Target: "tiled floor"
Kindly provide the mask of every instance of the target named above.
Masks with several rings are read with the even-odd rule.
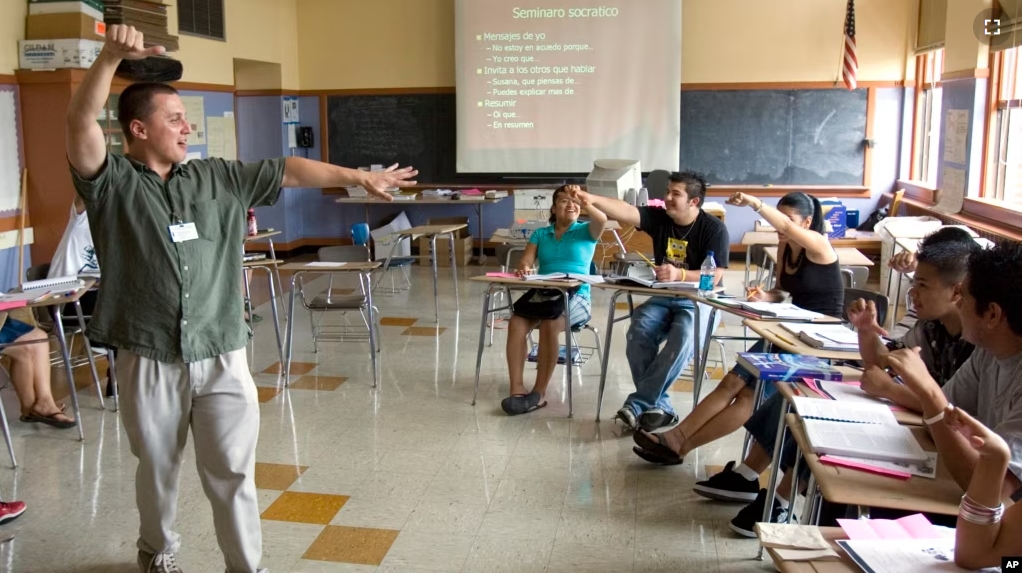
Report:
[[[435,323],[429,271],[416,267],[412,275],[414,292],[375,298],[382,315],[381,385],[371,389],[368,344],[323,342],[313,354],[306,311],[298,312],[291,388],[278,385],[279,368],[268,306],[262,305],[249,360],[262,403],[257,475],[264,544],[264,565],[273,572],[452,571],[724,571],[771,570],[769,562],[755,561],[757,542],[733,536],[726,524],[740,507],[708,502],[691,492],[693,483],[740,454],[741,433],[692,453],[681,466],[653,468],[632,454],[633,441],[609,420],[632,386],[624,354],[624,322],[616,327],[602,421],[594,422],[599,365],[592,359],[574,379],[575,418],[569,419],[562,368],[557,368],[545,409],[512,419],[498,409],[507,385],[502,329],[495,334],[495,346],[484,349],[478,406],[471,406],[482,297],[481,284],[462,281],[459,313],[450,294],[442,295],[440,324]],[[20,468],[0,467],[0,491],[5,499],[25,499],[30,511],[0,531],[15,531],[15,539],[0,546],[0,572],[133,572],[137,529],[134,484],[135,464],[116,413],[100,410],[91,389],[81,391],[86,442],[79,443],[72,432],[19,423],[14,392],[8,387],[0,394],[11,422]],[[188,573],[224,571],[210,511],[195,472],[194,452],[188,447],[182,467],[177,527],[183,542],[178,561]],[[682,379],[672,387],[672,400],[683,415],[691,406],[692,381]],[[595,290],[594,325],[603,333],[609,296]],[[451,293],[450,274],[441,273],[440,288]],[[740,271],[728,271],[727,284],[740,285]],[[480,274],[486,269],[468,267],[462,277]]]

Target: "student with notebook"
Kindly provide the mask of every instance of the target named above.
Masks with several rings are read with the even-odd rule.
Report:
[[[919,282],[910,289],[910,295],[921,313],[920,318],[904,338],[893,340],[885,348],[876,334],[883,331],[876,323],[876,309],[870,313],[871,306],[860,300],[851,306],[850,319],[857,327],[861,342],[861,353],[868,369],[891,350],[911,346],[923,345],[930,349],[923,357],[929,371],[943,384],[961,367],[973,351],[973,345],[961,337],[961,324],[957,305],[960,284],[966,275],[968,257],[978,247],[969,235],[959,228],[953,233],[942,231],[928,236],[921,243],[918,254],[920,261],[911,262],[919,271]],[[754,439],[750,452],[740,465],[730,461],[723,471],[695,485],[694,492],[711,499],[733,502],[750,502],[730,523],[731,529],[742,535],[754,537],[753,525],[762,517],[767,491],[760,488],[758,476],[770,466],[780,410],[784,407],[784,398],[778,393],[764,403],[744,425]],[[792,476],[786,472],[777,489],[772,513],[777,519],[788,509]],[[789,435],[782,449],[781,464],[783,470],[792,466],[795,453],[795,441]],[[864,390],[873,389],[872,382],[864,381]],[[883,380],[877,383],[879,388],[887,389]],[[878,370],[879,377],[888,375]]]
[[[724,223],[703,211],[702,207],[706,194],[707,184],[701,175],[687,171],[670,174],[663,207],[636,207],[622,201],[576,191],[575,196],[582,202],[588,202],[617,221],[636,227],[651,236],[653,242],[655,275],[658,282],[674,282],[697,279],[702,262],[712,253],[716,264],[714,285],[719,285],[725,269],[728,265],[729,237]],[[679,297],[654,296],[634,309],[627,336],[626,353],[636,391],[629,395],[614,417],[630,429],[643,428],[650,431],[662,430],[676,426],[679,419],[672,406],[666,391],[693,356],[693,328],[698,327],[705,330],[707,325],[694,325],[695,308],[691,300]]]
[[[977,462],[970,483],[962,500],[956,526],[955,561],[958,566],[970,570],[992,567],[1000,567],[1002,556],[1019,556],[1023,550],[1021,539],[1023,532],[1023,506],[1019,503],[1013,503],[1006,508],[999,494],[1012,457],[1011,448],[1001,437],[961,409],[957,407],[949,411],[943,422],[976,452]]]
[[[590,285],[583,284],[565,302],[561,291],[549,289],[530,289],[513,306],[509,324],[506,351],[510,382],[509,396],[501,402],[502,409],[509,415],[523,414],[546,406],[545,392],[559,358],[559,334],[564,330],[563,305],[568,304],[569,321],[575,326],[584,324],[590,320]],[[587,201],[588,195],[574,192],[579,190],[578,185],[560,186],[553,194],[549,226],[534,231],[520,260],[517,274],[521,276],[537,265],[540,274],[561,273],[589,274],[596,245],[603,233],[608,217]],[[531,391],[526,391],[523,379],[524,364],[527,357],[527,336],[533,328],[538,328],[540,339],[538,347],[536,381]],[[589,216],[590,222],[581,222],[577,219],[583,211]],[[571,367],[570,351],[566,350],[566,367]],[[566,349],[571,347],[571,340],[566,340]]]
[[[806,193],[794,192],[781,197],[776,208],[767,205],[760,199],[738,192],[728,200],[729,204],[750,207],[778,230],[781,257],[777,265],[777,289],[765,291],[758,287],[749,290],[749,300],[781,302],[787,293],[791,295],[793,304],[805,309],[834,317],[842,317],[843,287],[837,255],[824,231],[823,213],[819,201]],[[635,453],[642,458],[653,463],[668,465],[680,464],[689,452],[739,429],[751,414],[757,375],[737,364],[709,395],[698,403],[686,419],[677,427],[659,434],[641,430],[634,435]],[[770,352],[769,345],[761,339],[748,352],[757,353]],[[766,390],[774,391],[771,384]]]
[[[1002,242],[992,249],[976,251],[970,256],[967,275],[962,285],[959,306],[964,337],[975,345],[976,349],[969,359],[947,384],[940,386],[929,373],[919,348],[909,348],[893,351],[888,356],[888,364],[917,397],[924,420],[938,449],[939,457],[961,488],[967,489],[978,465],[978,452],[941,420],[956,408],[961,408],[1006,441],[1010,448],[1010,461],[1000,487],[1001,498],[1020,499],[1021,453],[1023,446],[1023,424],[1021,352],[1023,341],[1021,334],[1021,248],[1019,243]]]

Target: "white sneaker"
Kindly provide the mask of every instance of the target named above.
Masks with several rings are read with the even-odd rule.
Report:
[[[165,552],[163,553],[154,554],[139,550],[137,560],[138,565],[141,573],[184,573],[177,565],[174,554]]]

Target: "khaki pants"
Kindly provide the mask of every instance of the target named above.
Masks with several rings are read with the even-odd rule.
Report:
[[[212,506],[217,537],[229,573],[251,573],[256,571],[261,557],[261,530],[254,478],[256,444],[259,430],[259,409],[256,390],[247,365],[245,348],[195,363],[163,363],[122,350],[118,352],[116,363],[121,400],[121,415],[133,455],[137,456],[136,495],[140,519],[139,549],[150,553],[177,552],[181,538],[172,529],[177,510],[178,476],[182,454],[191,427],[199,475],[204,491]]]

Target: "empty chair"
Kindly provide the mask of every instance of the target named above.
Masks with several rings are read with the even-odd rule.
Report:
[[[368,340],[370,328],[377,328],[378,324],[370,325],[366,315],[369,299],[365,290],[372,285],[364,285],[360,279],[357,289],[344,289],[349,292],[336,291],[334,274],[329,274],[328,290],[310,297],[301,276],[298,277],[296,284],[303,305],[310,313],[310,322],[314,345],[314,352],[318,351],[318,341],[323,340]],[[322,262],[370,262],[370,248],[363,246],[332,246],[319,249],[317,258]],[[323,323],[328,311],[340,312],[344,321],[342,325],[328,325]],[[364,328],[355,328],[348,323],[347,312],[359,311]],[[379,336],[376,336],[377,350],[379,352]],[[374,307],[375,316],[380,316]]]
[[[654,170],[649,173],[645,183],[648,193],[648,199],[653,199],[664,200],[669,183],[669,179],[670,173],[665,170]]]

